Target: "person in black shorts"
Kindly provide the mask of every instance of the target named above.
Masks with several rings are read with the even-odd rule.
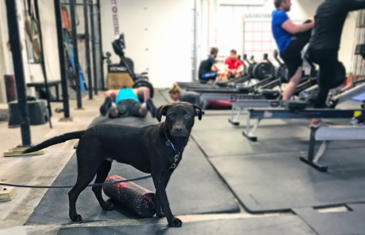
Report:
[[[308,59],[312,62],[316,63],[320,66],[319,79],[318,83],[319,85],[319,91],[316,97],[312,101],[314,107],[319,108],[325,107],[329,90],[341,85],[345,80],[346,73],[344,67],[341,62],[338,61],[338,51],[340,46],[341,36],[345,20],[350,11],[365,9],[365,0],[325,0],[318,8],[315,15],[315,22],[314,33],[310,39],[309,46],[307,53]]]
[[[309,41],[311,34],[311,30],[314,26],[314,20],[309,20],[302,24],[294,24],[289,18],[286,12],[290,11],[291,5],[291,0],[274,0],[274,4],[276,8],[272,14],[272,32],[280,53],[280,57],[283,59],[288,69],[288,73],[289,83],[285,88],[283,94],[283,100],[287,100],[291,97],[300,81],[300,79],[302,76],[302,63],[301,52],[304,47]]]
[[[218,76],[221,76],[218,66],[216,64],[216,58],[218,53],[218,49],[216,48],[211,48],[210,54],[208,58],[208,59],[202,61],[200,64],[198,74],[199,72],[199,78],[200,82],[205,83],[209,82],[210,81],[215,81]]]
[[[146,86],[141,86],[136,88],[124,88],[117,90],[109,90],[104,93],[105,99],[104,103],[101,105],[100,110],[101,115],[104,116],[108,115],[109,119],[110,118],[132,117],[130,116],[138,117],[145,117],[149,110],[153,118],[155,116],[156,108],[152,101],[153,94],[152,87]]]

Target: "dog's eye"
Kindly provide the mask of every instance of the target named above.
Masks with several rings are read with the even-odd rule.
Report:
[[[175,119],[176,118],[176,114],[175,113],[171,113],[167,116],[171,119]]]
[[[186,114],[185,113],[184,118],[188,120],[192,118],[192,115],[190,114]]]

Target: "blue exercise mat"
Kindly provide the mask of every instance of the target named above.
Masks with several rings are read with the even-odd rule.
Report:
[[[365,100],[365,93],[363,93],[359,95],[353,98],[352,97],[352,101],[360,102],[364,102]]]

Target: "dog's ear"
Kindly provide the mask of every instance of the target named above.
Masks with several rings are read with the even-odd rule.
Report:
[[[198,117],[198,119],[201,120],[203,115],[205,114],[201,107],[196,105],[193,105],[196,117],[197,115]]]
[[[168,108],[170,108],[171,105],[163,105],[159,107],[156,112],[156,117],[159,122],[161,121],[162,117],[162,116],[166,115]]]

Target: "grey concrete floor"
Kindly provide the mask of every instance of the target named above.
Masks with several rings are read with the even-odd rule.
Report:
[[[41,185],[50,185],[66,164],[74,151],[73,147],[76,141],[71,141],[48,148],[44,155],[28,157],[3,157],[3,153],[21,144],[20,128],[8,128],[7,122],[0,122],[0,154],[0,182],[19,183]],[[35,144],[44,140],[62,133],[85,129],[98,113],[98,108],[103,101],[103,96],[100,94],[92,100],[85,98],[83,100],[83,110],[77,110],[75,101],[70,101],[70,108],[72,121],[60,121],[64,113],[53,113],[52,122],[54,126],[51,130],[48,124],[37,126],[31,126],[31,131],[32,143]],[[15,197],[12,201],[0,203],[0,229],[23,225],[40,201],[46,191],[42,189],[29,189],[17,188]],[[58,108],[62,108],[62,103],[52,103],[52,109]]]

